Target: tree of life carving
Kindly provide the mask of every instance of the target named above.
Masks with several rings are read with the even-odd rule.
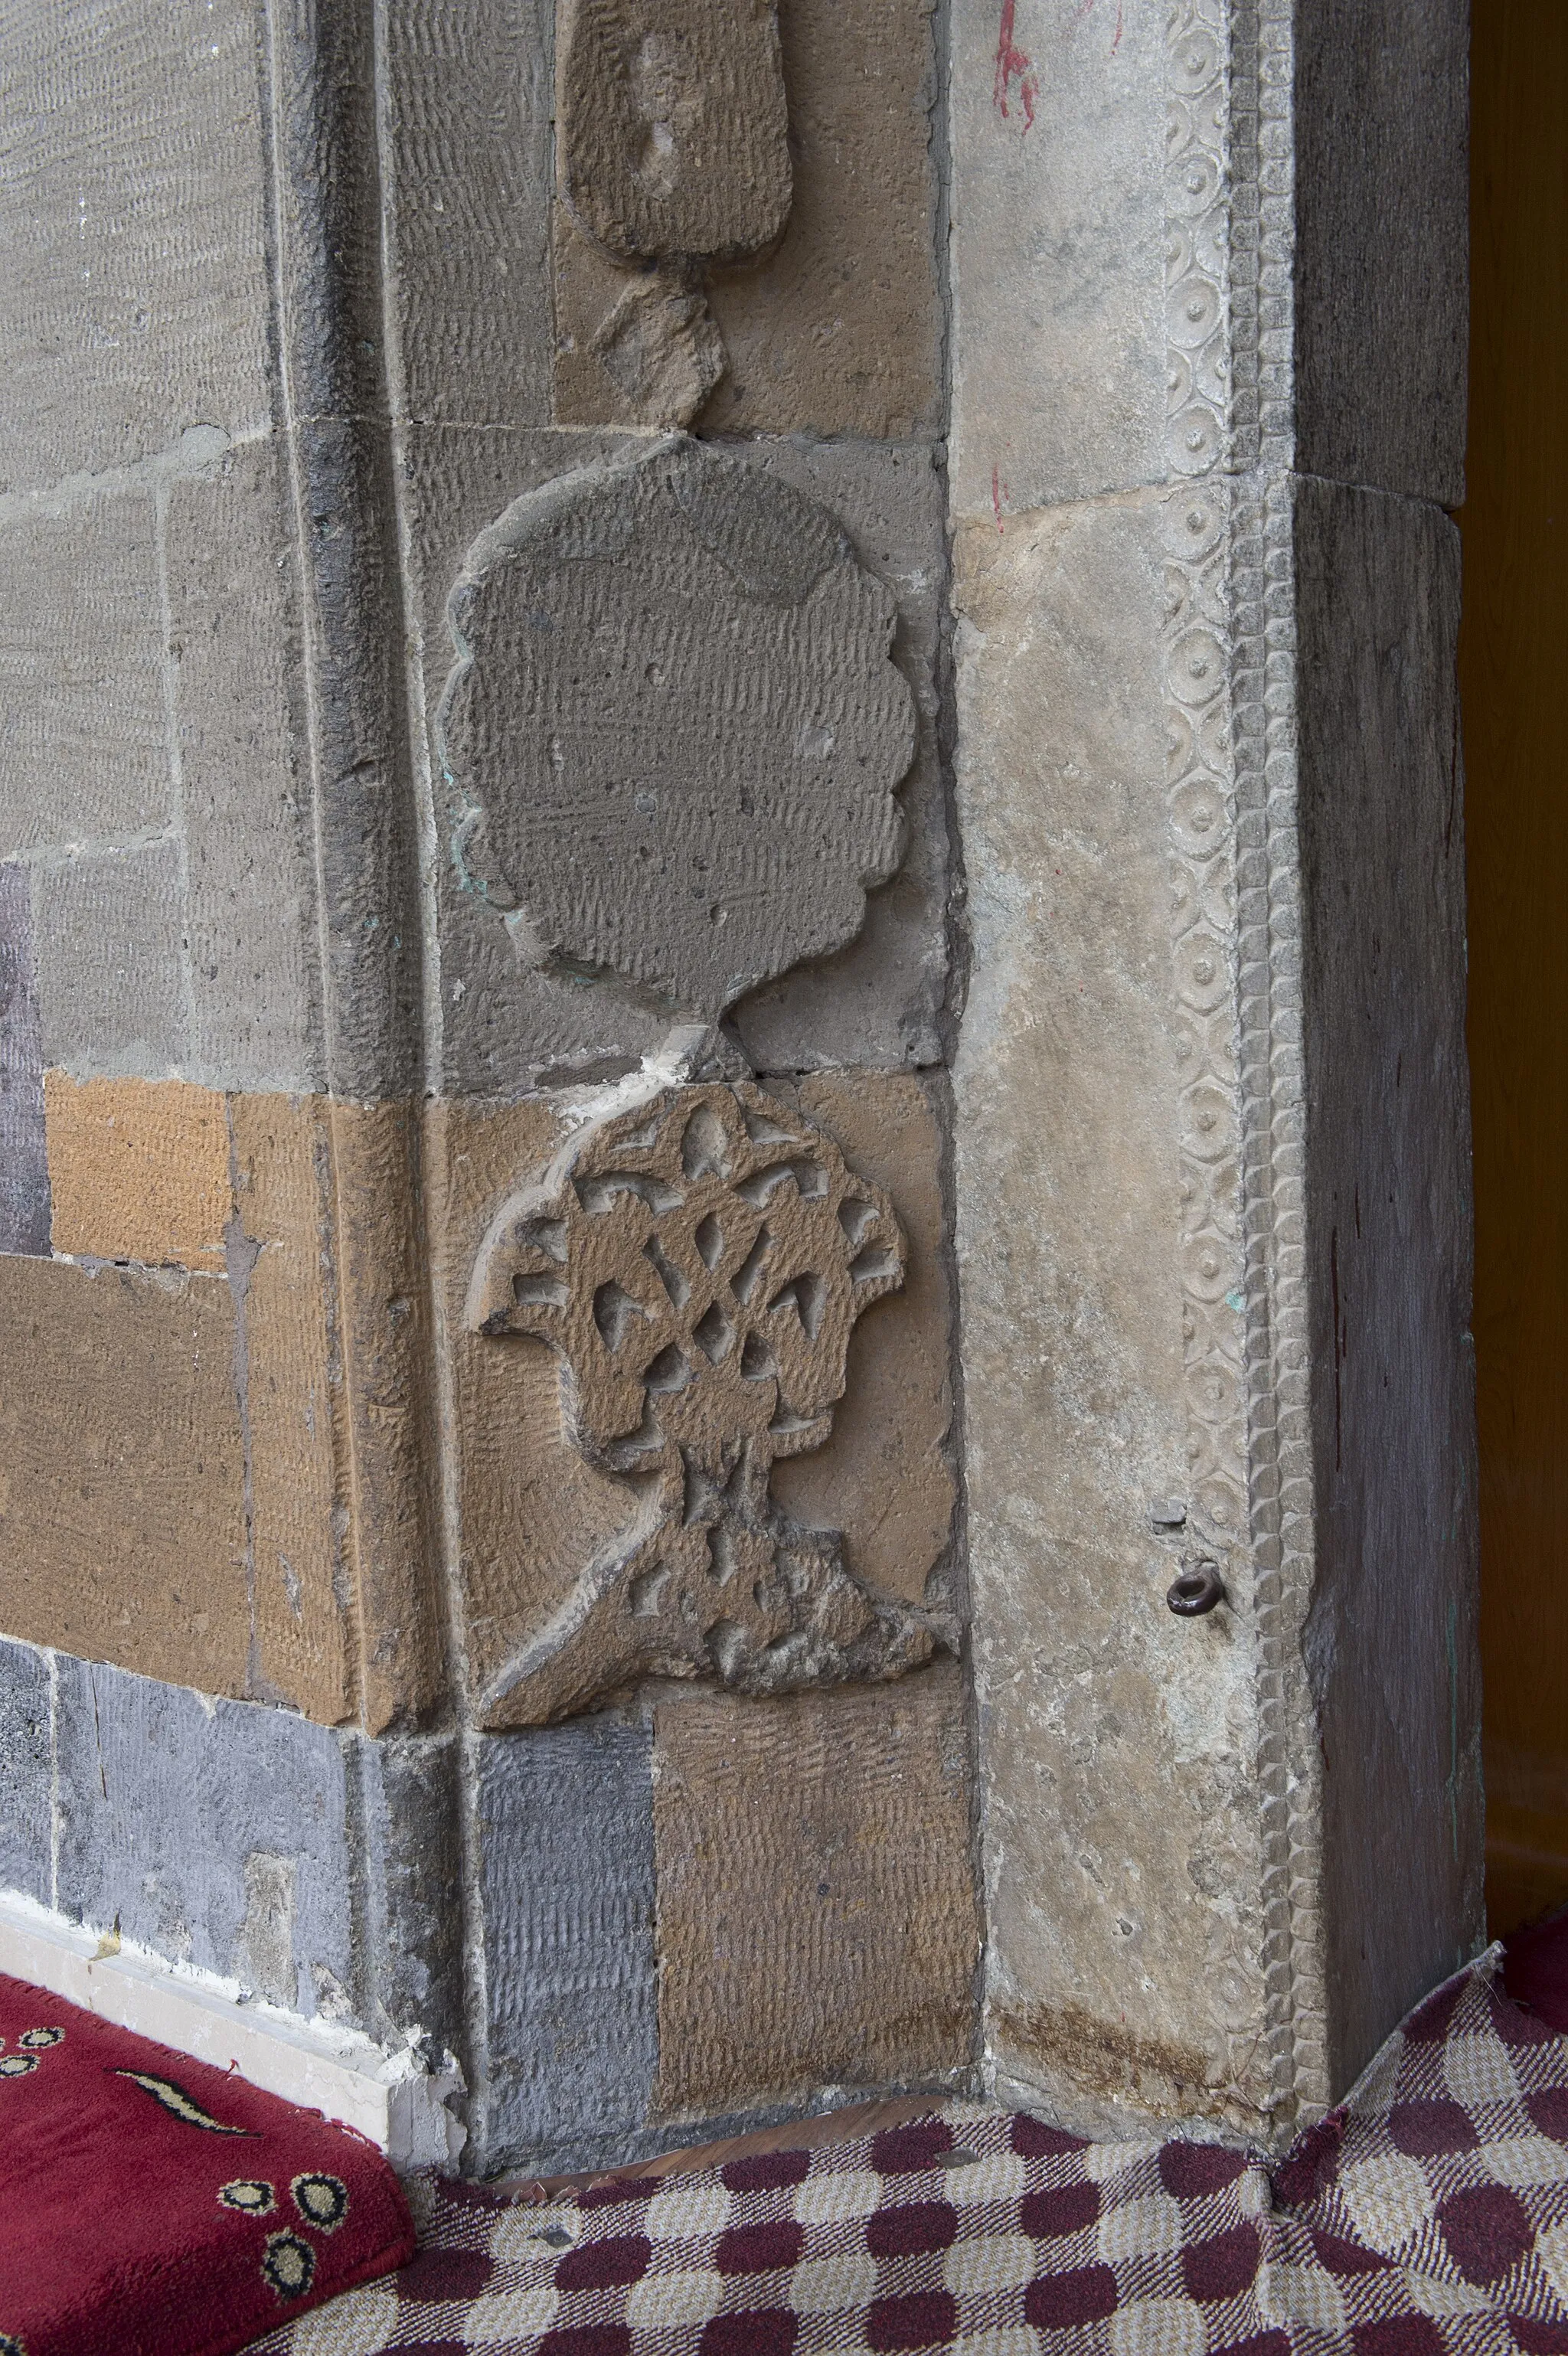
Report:
[[[845,1562],[840,1533],[806,1528],[789,1519],[769,1493],[773,1462],[822,1445],[846,1386],[850,1332],[862,1312],[903,1283],[904,1241],[887,1196],[848,1170],[830,1139],[746,1082],[681,1087],[578,1131],[545,1173],[508,1199],[491,1224],[473,1275],[467,1322],[478,1332],[539,1336],[560,1353],[562,1412],[569,1438],[591,1462],[627,1481],[638,1507],[628,1533],[586,1569],[566,1604],[496,1680],[485,1705],[511,1697],[514,1721],[536,1724],[567,1715],[643,1675],[708,1676],[745,1694],[773,1694],[844,1679],[891,1678],[931,1656],[934,1639],[922,1614],[867,1591]]]

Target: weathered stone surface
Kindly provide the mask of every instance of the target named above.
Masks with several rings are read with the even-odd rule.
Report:
[[[1167,2115],[1213,2108],[1254,2126],[1269,2103],[1257,1962],[1262,1942],[1253,1639],[1248,1590],[1204,1619],[1178,1620],[1165,1607],[1175,1559],[1150,1527],[1153,1501],[1185,1497],[1189,1430],[1184,1399],[1181,1178],[1183,1010],[1175,991],[1168,822],[1163,787],[1166,723],[1162,502],[1155,495],[965,526],[955,550],[960,705],[958,799],[967,853],[974,966],[954,1082],[970,1559],[982,1748],[988,1939],[988,2036],[1000,2065],[1072,2113],[1119,2102]]]
[[[51,1706],[49,1668],[46,1655],[29,1646],[0,1642],[0,1887],[19,1892],[45,1905],[52,1902],[54,1850],[51,1749]]]
[[[583,1456],[624,1478],[637,1506],[625,1537],[591,1561],[567,1601],[482,1696],[482,1706],[536,1722],[572,1713],[645,1676],[708,1676],[750,1694],[901,1673],[930,1657],[933,1636],[919,1618],[872,1598],[845,1563],[837,1532],[811,1530],[783,1515],[769,1493],[773,1462],[821,1444],[844,1388],[850,1332],[864,1310],[901,1283],[904,1243],[885,1195],[847,1168],[827,1137],[750,1085],[709,1084],[628,1099],[624,1090],[606,1091],[603,1108],[495,1211],[474,1269],[464,1323],[479,1333],[543,1337],[561,1355],[561,1416]]]
[[[50,1215],[43,1078],[42,1025],[37,992],[28,875],[23,865],[0,865],[0,1251],[48,1255]]]
[[[612,252],[633,263],[669,256],[731,258],[754,252],[777,238],[790,206],[791,168],[775,0],[560,0],[557,33],[557,116],[560,181],[567,201],[592,235]]]
[[[904,823],[893,796],[915,749],[908,689],[888,656],[895,617],[891,595],[859,566],[838,522],[822,508],[697,444],[670,438],[624,466],[579,473],[519,500],[475,542],[451,597],[451,624],[459,652],[437,722],[443,769],[463,800],[453,844],[464,877],[533,961],[613,969],[685,1010],[713,1016],[747,988],[851,939],[863,923],[865,890],[893,873],[904,849]]]
[[[839,1072],[768,1087],[831,1135],[857,1176],[886,1190],[906,1244],[902,1285],[857,1326],[849,1343],[845,1395],[834,1411],[832,1433],[818,1450],[782,1461],[773,1469],[773,1492],[786,1513],[805,1525],[842,1530],[846,1560],[872,1589],[914,1604],[952,1605],[947,1579],[931,1580],[948,1557],[957,1483],[948,1446],[953,1411],[950,1367],[953,1337],[943,1175],[944,1144],[939,1110],[930,1084],[912,1075]]]
[[[646,2116],[657,2059],[651,1740],[647,1728],[606,1716],[522,1735],[482,1738],[476,1749],[480,1885],[488,1994],[488,2062],[475,2089],[478,2135],[489,2167],[543,2166],[564,2150],[574,2166],[612,2165]]]
[[[236,1095],[229,1100],[234,1175],[234,1225],[228,1237],[229,1275],[235,1297],[250,1494],[251,1573],[255,1690],[330,1724],[347,1716],[357,1669],[350,1598],[352,1581],[342,1365],[336,1326],[330,1117],[323,1099]]]
[[[706,1694],[660,1706],[656,1714],[654,1815],[658,1896],[659,2113],[677,2116],[796,2096],[817,2087],[926,2083],[964,2068],[974,2039],[977,1925],[969,1860],[968,1744],[958,1668],[943,1665],[885,1692],[841,1691],[760,1703]]]
[[[1466,0],[1320,0],[1297,14],[1295,58],[1295,223],[1296,461],[1301,471],[1456,506],[1463,501],[1467,324],[1467,52],[1470,13]]]
[[[348,1853],[350,1837],[344,1757],[336,1736],[289,1712],[228,1701],[61,1655],[56,1746],[59,1767],[59,1907],[77,1920],[145,1944],[166,1956],[235,1977],[267,1999],[306,2014],[351,2015],[355,1980]]]
[[[52,1068],[45,1076],[53,1249],[62,1255],[221,1272],[225,1270],[225,1229],[232,1210],[228,1118],[223,1096],[180,1081],[96,1080],[80,1083]]]
[[[1103,490],[1164,479],[1168,363],[1164,277],[1166,224],[1162,188],[1168,109],[1166,16],[1160,10],[1084,8],[1064,20],[1048,0],[1019,0],[1016,8],[960,8],[953,22],[953,503],[956,516],[993,518]]]
[[[951,859],[945,792],[938,744],[943,603],[946,574],[944,475],[927,444],[874,450],[858,444],[763,440],[744,446],[747,460],[828,505],[841,519],[861,563],[891,590],[899,608],[892,653],[911,689],[918,713],[915,757],[898,796],[908,827],[909,847],[896,874],[867,900],[865,923],[858,937],[842,949],[750,992],[731,1017],[755,1069],[767,1071],[802,1070],[822,1066],[933,1064],[942,1061],[948,973],[947,928]]]
[[[93,1274],[67,1263],[0,1256],[0,1319],[11,1364],[27,1374],[0,1387],[0,1626],[13,1634],[222,1693],[245,1689],[249,1644],[242,1446],[233,1381],[234,1323],[229,1287],[219,1279],[111,1269]]]
[[[1331,2083],[1350,2082],[1409,2005],[1484,1939],[1477,1602],[1477,1471],[1469,1315],[1472,1248],[1465,1018],[1463,817],[1455,660],[1459,600],[1459,536],[1445,517],[1403,500],[1306,479],[1294,491],[1301,680],[1302,978],[1306,1016],[1307,1173],[1317,1580],[1304,1641],[1325,1754],[1322,1888]]]
[[[686,267],[626,269],[618,266],[576,227],[564,207],[558,207],[553,239],[556,341],[553,412],[558,423],[688,426],[723,374],[726,363],[723,343],[694,273]]]
[[[437,2062],[443,2050],[464,2056],[462,1858],[459,1738],[450,1734],[426,1739],[355,1740],[345,1744],[347,1771],[358,1799],[357,1867],[363,1893],[363,1923],[359,1933],[364,2018],[372,2033],[383,2037],[419,2030]]]
[[[36,940],[46,1063],[78,1072],[160,1076],[183,1067],[188,1041],[188,978],[185,949],[181,853],[176,841],[165,840],[136,848],[36,863],[32,870]]]
[[[8,719],[0,739],[0,850],[11,853],[56,845],[121,841],[164,827],[172,814],[171,781],[163,684],[163,639],[155,502],[146,491],[84,496],[38,513],[16,501],[0,508],[0,688]]]
[[[898,798],[909,816],[910,849],[897,874],[867,900],[864,928],[849,947],[750,994],[733,1016],[755,1068],[782,1071],[821,1065],[929,1063],[939,1059],[946,969],[947,825],[937,737],[940,616],[945,568],[943,477],[928,445],[874,449],[863,444],[763,441],[735,446],[736,459],[778,475],[839,514],[861,562],[892,590],[899,608],[892,653],[914,696],[918,715],[916,758]],[[442,959],[440,1074],[444,1089],[509,1094],[525,1083],[594,1078],[633,1068],[667,1028],[667,1012],[614,976],[558,975],[521,963],[507,928],[468,891],[444,856],[437,872]],[[412,436],[411,504],[428,712],[436,711],[451,650],[443,602],[473,540],[520,491],[541,486],[571,467],[646,446],[617,433],[468,434],[440,428]],[[431,759],[438,839],[445,846],[450,827],[438,755]]]
[[[757,264],[709,273],[708,298],[729,355],[729,370],[703,415],[708,431],[904,438],[942,426],[942,306],[937,280],[937,166],[933,131],[937,86],[933,0],[780,0],[779,16],[795,167],[794,199],[777,252]]]
[[[230,429],[266,419],[266,192],[255,17],[248,0],[222,0],[191,12],[147,9],[137,0],[32,0],[8,13],[0,225],[4,295],[0,308],[0,490],[48,484],[75,470],[101,471],[165,448],[188,423],[214,423]]]
[[[361,1720],[371,1734],[421,1723],[441,1700],[446,1684],[436,1597],[435,1504],[428,1447],[431,1363],[428,1300],[420,1216],[419,1115],[413,1104],[397,1099],[366,1106],[333,1101],[329,1108],[338,1293],[336,1332],[347,1396],[356,1605],[360,1636],[357,1703]]]
[[[390,136],[382,150],[397,264],[394,285],[406,405],[411,417],[512,425],[545,424],[549,420],[550,335],[548,265],[551,102],[549,0],[411,0],[387,13],[386,89]]]
[[[193,1028],[190,1076],[227,1088],[307,1087],[320,1082],[322,1050],[310,781],[299,675],[299,624],[285,510],[286,466],[278,445],[271,441],[233,450],[219,474],[169,484],[165,522],[176,739],[188,872]]]

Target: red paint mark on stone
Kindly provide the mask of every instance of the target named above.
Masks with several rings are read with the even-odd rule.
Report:
[[[1010,498],[1009,487],[1005,480],[999,479],[999,466],[994,465],[992,477],[992,499],[998,534],[1003,533],[1003,502]]]
[[[1030,58],[1014,45],[1016,0],[1002,0],[996,60],[994,103],[1005,121],[1010,117],[1008,96],[1011,84],[1016,81],[1025,117],[1024,132],[1032,126],[1038,85]]]
[[[1116,53],[1123,37],[1124,24],[1123,5],[1118,1],[1116,26],[1112,46],[1112,55]]]

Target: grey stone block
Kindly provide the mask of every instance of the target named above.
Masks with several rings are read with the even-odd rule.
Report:
[[[307,1089],[320,1085],[322,1063],[315,908],[311,789],[298,691],[301,652],[283,453],[270,440],[233,450],[220,475],[171,483],[165,509],[166,558],[183,812],[187,848],[194,1033],[188,1076],[216,1087]]]
[[[549,253],[553,11],[545,0],[400,0],[388,11],[388,84],[393,130],[390,198],[396,240],[401,354],[409,413],[417,419],[525,426],[549,423],[551,328]]]
[[[450,1736],[428,1739],[352,1740],[348,1747],[357,1805],[364,1911],[361,1930],[367,2015],[379,2037],[420,2030],[437,2060],[443,2049],[464,2055],[462,1861],[458,1739]]]
[[[952,16],[954,515],[965,519],[1031,508],[1164,478],[1167,370],[1162,187],[1168,115],[1166,16],[1157,8],[1081,9],[1067,19],[1047,0],[1020,0],[1001,17],[1011,37],[998,43],[997,9],[958,6]]]
[[[909,825],[909,849],[892,882],[869,896],[865,929],[850,947],[741,1001],[734,1018],[757,1068],[779,1071],[853,1063],[891,1066],[936,1060],[946,979],[945,908],[950,858],[938,746],[938,638],[945,570],[942,477],[930,446],[762,440],[727,446],[734,456],[775,473],[829,506],[845,524],[860,561],[892,589],[899,612],[893,655],[915,697],[918,728],[915,761],[898,795]],[[432,753],[442,955],[442,1087],[454,1093],[512,1093],[528,1085],[628,1067],[657,1044],[671,1020],[667,1009],[614,979],[547,975],[520,966],[503,922],[458,887],[450,841],[449,788]],[[519,495],[577,466],[636,446],[624,433],[582,429],[510,434],[431,429],[411,436],[412,559],[423,638],[425,709],[432,719],[453,657],[444,602],[472,541]]]
[[[0,1640],[0,1888],[19,1892],[46,1905],[52,1901],[53,1817],[51,1785],[51,1710],[48,1656],[33,1646]]]
[[[178,844],[167,840],[129,850],[37,864],[33,870],[36,948],[46,1062],[84,1076],[99,1073],[160,1077],[182,1068],[188,1047],[187,960],[182,863]]]
[[[481,2089],[482,2167],[609,2164],[645,2120],[656,2064],[651,1739],[647,1727],[600,1716],[521,1735],[479,1737],[476,1765],[489,2029],[488,2075]]]
[[[1296,10],[1295,125],[1296,463],[1302,471],[1457,506],[1464,498],[1467,331],[1467,0],[1308,0]]]
[[[1304,1644],[1325,1746],[1323,1907],[1331,2083],[1348,2084],[1408,2007],[1484,1938],[1478,1723],[1477,1454],[1470,1342],[1471,1214],[1464,951],[1464,838],[1455,667],[1459,601],[1459,535],[1442,514],[1399,499],[1306,480],[1295,496],[1301,702],[1302,978],[1306,1013],[1307,1178],[1317,1578]]]
[[[356,2015],[348,1796],[342,1745],[335,1732],[279,1708],[202,1697],[190,1690],[59,1655],[57,1745],[60,1815],[58,1904],[69,1917],[103,1930],[118,1921],[122,1933],[175,1959],[237,1978],[274,2002],[341,2019]]]
[[[33,943],[29,880],[25,865],[0,865],[0,1251],[47,1256],[50,1248],[50,1194],[45,1125],[42,1034]]]
[[[0,854],[53,846],[123,841],[166,824],[173,805],[163,681],[163,628],[154,498],[145,491],[87,497],[48,513],[13,513],[0,523]]]
[[[193,423],[236,427],[266,417],[265,351],[270,304],[265,244],[266,197],[256,16],[250,0],[219,0],[187,11],[120,0],[24,0],[6,12],[0,228],[0,489],[40,487],[75,470],[101,471],[164,449]]]

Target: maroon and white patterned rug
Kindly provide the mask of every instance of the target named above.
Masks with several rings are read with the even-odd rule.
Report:
[[[1502,1991],[1495,1949],[1428,1998],[1387,2043],[1348,2103],[1301,2137],[1284,2162],[1190,2139],[1089,2144],[1025,2115],[962,2104],[859,2140],[741,2158],[686,2174],[605,2182],[543,2206],[449,2182],[424,2186],[420,2254],[401,2273],[336,2300],[257,2344],[256,2356],[813,2356],[813,2351],[964,2351],[964,2356],[1568,2356],[1568,2042]]]

